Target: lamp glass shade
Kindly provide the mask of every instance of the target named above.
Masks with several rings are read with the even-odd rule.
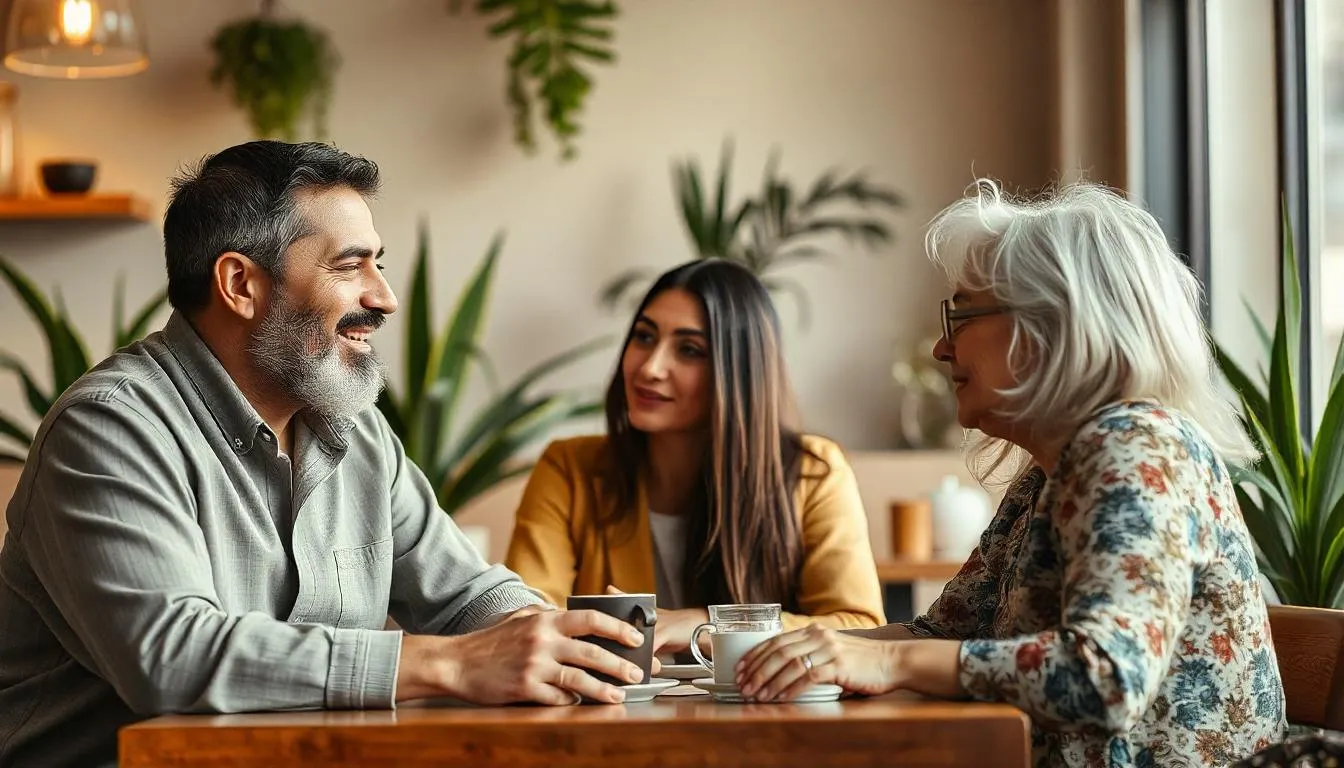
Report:
[[[144,34],[134,0],[13,0],[6,25],[4,66],[16,72],[43,77],[72,79],[122,77],[142,72],[149,64]]]

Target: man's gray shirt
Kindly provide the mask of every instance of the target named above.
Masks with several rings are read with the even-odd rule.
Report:
[[[458,634],[488,625],[505,613],[541,601],[506,568],[487,565],[435,501],[433,490],[375,408],[347,421],[302,414],[295,421],[295,465],[185,317],[174,314],[162,331],[113,355],[75,384],[51,409],[33,441],[23,474],[7,512],[9,529],[0,553],[0,766],[81,764],[114,758],[117,727],[155,714],[326,708],[385,708],[393,706],[401,633],[382,629],[389,614],[411,633]]]

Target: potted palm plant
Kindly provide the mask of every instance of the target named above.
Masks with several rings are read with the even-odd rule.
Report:
[[[540,379],[611,343],[609,338],[594,339],[549,357],[522,374],[509,387],[494,387],[494,396],[473,414],[459,414],[460,402],[476,363],[492,381],[494,370],[480,344],[491,285],[504,239],[495,237],[479,267],[464,287],[440,334],[432,332],[428,229],[422,221],[419,232],[416,262],[405,309],[407,316],[404,353],[404,392],[385,389],[377,405],[404,445],[408,457],[426,473],[442,509],[452,515],[493,486],[529,471],[535,462],[523,458],[523,452],[565,422],[602,413],[601,400],[570,390],[533,392]],[[476,538],[483,555],[488,547]]]
[[[693,158],[673,164],[673,184],[682,223],[697,258],[721,258],[738,262],[753,272],[770,291],[790,294],[798,306],[800,323],[805,329],[809,324],[810,304],[802,284],[778,272],[784,266],[829,257],[835,252],[825,247],[826,239],[838,236],[871,252],[893,240],[893,232],[883,219],[869,211],[875,208],[895,210],[904,206],[904,200],[895,190],[870,182],[862,171],[843,175],[831,169],[801,192],[778,173],[779,153],[771,152],[759,192],[735,204],[729,201],[732,158],[732,141],[725,141],[712,189],[702,178],[698,163]],[[654,276],[653,270],[635,267],[620,274],[602,286],[599,300],[605,307],[615,307],[636,287]]]
[[[1215,344],[1217,362],[1227,380],[1240,398],[1242,419],[1261,456],[1252,466],[1237,473],[1239,506],[1256,545],[1260,569],[1284,604],[1344,610],[1344,343],[1336,355],[1322,417],[1314,437],[1304,433],[1300,416],[1298,386],[1301,316],[1301,299],[1292,233],[1285,224],[1282,257],[1282,290],[1273,336],[1257,321],[1256,326],[1268,353],[1269,366],[1259,383]]]
[[[87,345],[67,314],[58,290],[49,298],[9,262],[0,257],[0,274],[42,329],[50,360],[50,385],[44,387],[28,367],[12,353],[0,351],[0,368],[18,375],[30,413],[40,421],[62,393],[91,367]],[[166,289],[155,293],[128,321],[124,315],[124,282],[118,279],[114,296],[113,319],[113,350],[126,346],[144,335],[154,317],[166,302]],[[14,447],[6,449],[0,444],[0,464],[23,465],[32,434],[11,417],[0,413],[0,434]]]

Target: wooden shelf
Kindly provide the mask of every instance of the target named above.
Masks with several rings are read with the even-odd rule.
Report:
[[[906,583],[916,581],[947,581],[957,574],[963,565],[963,561],[912,560],[898,558],[877,563],[877,570],[880,581],[884,583]]]
[[[97,220],[148,221],[150,217],[150,205],[148,200],[133,194],[90,194],[86,195],[58,195],[39,197],[0,197],[0,221],[75,220]]]

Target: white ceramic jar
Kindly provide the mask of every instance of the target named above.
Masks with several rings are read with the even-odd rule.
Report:
[[[933,542],[934,556],[941,560],[965,560],[978,543],[980,537],[992,518],[993,513],[988,495],[981,488],[962,485],[956,476],[948,475],[943,478],[939,488],[930,494],[933,523]]]

